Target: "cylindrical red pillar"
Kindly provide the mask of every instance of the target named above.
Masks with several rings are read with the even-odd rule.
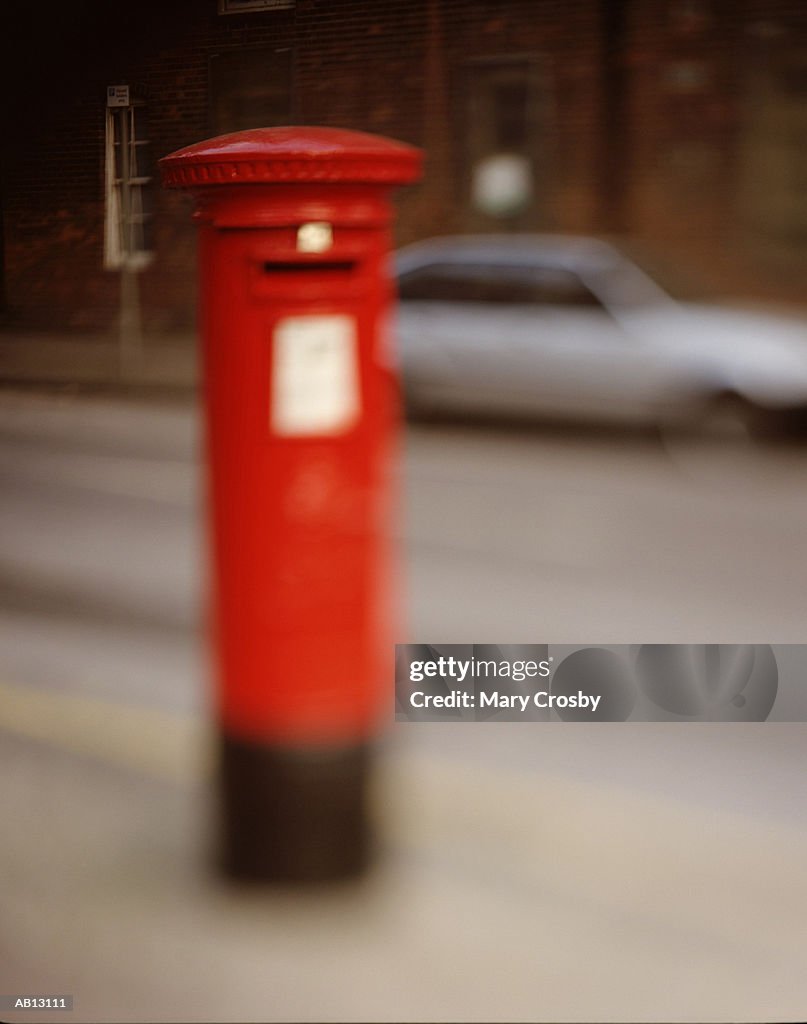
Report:
[[[192,191],[200,230],[200,299],[213,578],[212,619],[216,665],[216,706],[220,724],[224,859],[228,872],[239,877],[286,880],[338,877],[357,873],[367,860],[369,837],[366,801],[369,745],[377,726],[391,665],[390,564],[388,548],[389,478],[398,399],[386,336],[391,290],[388,274],[391,187],[417,178],[421,152],[407,145],[363,133],[326,128],[260,128],[215,138],[176,152],[160,161],[165,186]]]

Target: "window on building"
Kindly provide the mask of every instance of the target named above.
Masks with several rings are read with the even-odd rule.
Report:
[[[132,269],[142,268],[151,261],[153,252],[153,179],[150,147],[144,106],[136,102],[127,107],[108,108],[106,127],[106,189],[105,266],[111,270],[126,266]]]
[[[542,223],[541,198],[546,192],[545,137],[547,133],[548,99],[542,64],[537,56],[472,59],[466,65],[466,92],[467,116],[466,151],[469,174],[467,227],[478,231],[502,226],[517,230],[530,228]]]
[[[757,38],[746,62],[744,72],[745,91],[738,148],[740,214],[747,247],[763,263],[774,269],[789,272],[792,267],[800,275],[807,249],[807,150],[803,142],[807,136],[807,49],[801,41],[783,30],[771,38]]]

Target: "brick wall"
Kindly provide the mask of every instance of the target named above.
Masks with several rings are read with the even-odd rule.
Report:
[[[103,270],[103,158],[105,85],[124,82],[146,103],[154,158],[209,135],[208,67],[212,55],[237,48],[290,47],[293,51],[292,121],[346,126],[390,135],[428,148],[426,184],[404,190],[399,198],[399,241],[465,227],[461,196],[467,185],[467,112],[465,100],[471,69],[468,59],[528,54],[541,62],[547,85],[547,114],[541,143],[546,152],[539,208],[533,226],[585,231],[596,227],[596,164],[599,96],[598,5],[590,0],[514,0],[496,5],[465,0],[395,0],[382,4],[360,0],[300,0],[290,9],[220,17],[215,0],[186,0],[172,4],[143,3],[124,15],[116,5],[89,3],[71,5],[82,24],[69,32],[69,56],[58,43],[69,19],[34,19],[13,26],[20,50],[33,61],[42,45],[50,56],[50,73],[29,91],[25,115],[12,118],[13,147],[6,164],[5,206],[7,319],[28,325],[105,329],[113,326],[118,294],[118,274]],[[158,191],[155,222],[156,259],[140,277],[145,326],[152,331],[182,328],[193,321],[194,241],[187,198]],[[18,87],[25,70],[20,66],[15,76]]]
[[[115,324],[119,275],[103,269],[105,86],[125,82],[146,104],[154,159],[211,134],[210,62],[214,55],[267,49],[291,51],[293,73],[288,121],[343,126],[391,135],[427,149],[426,181],[398,194],[398,240],[492,226],[470,214],[467,198],[477,127],[468,110],[476,79],[491,62],[522,59],[534,69],[540,95],[535,131],[536,197],[520,229],[629,233],[697,275],[711,288],[740,286],[752,294],[797,293],[780,270],[759,269],[757,236],[750,224],[748,137],[752,136],[743,81],[748,62],[767,60],[782,38],[807,39],[807,9],[786,0],[505,0],[299,0],[289,9],[220,17],[215,0],[144,1],[129,8],[99,0],[73,1],[6,14],[3,78],[5,155],[3,173],[7,322],[14,325],[109,331]],[[145,328],[156,333],[192,325],[195,305],[195,241],[188,197],[156,189],[155,260],[140,278]]]
[[[760,80],[769,77],[777,81],[787,61],[799,62],[805,79],[801,106],[807,111],[807,7],[790,0],[666,0],[629,3],[626,29],[627,173],[629,184],[625,228],[634,238],[643,239],[685,278],[699,282],[699,291],[803,302],[802,267],[807,256],[807,237],[781,242],[778,261],[769,259],[769,224],[759,200],[767,194],[775,207],[790,178],[799,177],[797,148],[787,138],[807,131],[807,124],[784,123],[786,97],[771,91],[766,109],[760,109]],[[766,154],[763,125],[775,119],[778,123]],[[766,174],[771,157],[780,162],[779,176]],[[807,229],[807,194],[801,219]],[[800,172],[807,181],[807,163]],[[754,224],[754,206],[761,206]]]

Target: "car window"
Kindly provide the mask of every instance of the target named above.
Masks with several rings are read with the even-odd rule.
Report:
[[[624,260],[613,260],[588,268],[584,277],[593,290],[609,307],[627,310],[645,307],[658,307],[673,304],[673,300],[653,280],[634,264]]]
[[[399,294],[402,301],[432,301],[543,305],[584,306],[602,308],[599,300],[577,275],[564,268],[529,266],[447,264],[434,264],[408,272],[399,278]]]

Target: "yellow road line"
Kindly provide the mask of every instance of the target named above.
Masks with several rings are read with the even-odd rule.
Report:
[[[397,846],[460,859],[472,877],[489,878],[491,870],[506,872],[513,884],[528,884],[603,913],[633,913],[657,926],[705,930],[727,942],[745,927],[748,914],[761,920],[777,906],[777,933],[759,937],[760,949],[803,940],[802,904],[807,892],[802,865],[807,857],[807,834],[800,823],[775,823],[638,790],[481,763],[458,761],[400,748],[382,759],[377,798],[387,834]],[[193,716],[114,703],[0,682],[0,730],[177,784],[198,784],[211,776],[213,743],[205,724]]]
[[[212,760],[210,737],[200,721],[188,715],[103,701],[80,695],[66,694],[0,681],[0,729],[82,755],[94,757],[155,777],[183,784],[200,781],[209,774]]]

